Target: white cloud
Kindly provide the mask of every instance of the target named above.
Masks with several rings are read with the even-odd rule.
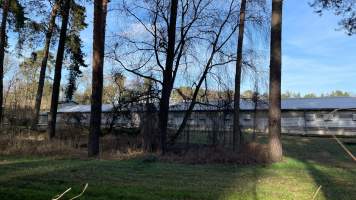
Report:
[[[145,27],[145,26],[138,22],[136,22],[128,25],[127,30],[126,30],[122,32],[121,31],[121,35],[131,38],[136,38],[134,39],[145,37],[149,34]],[[149,23],[146,27],[150,27]]]

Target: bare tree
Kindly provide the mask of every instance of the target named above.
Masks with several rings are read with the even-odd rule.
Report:
[[[228,65],[236,61],[236,48],[231,46],[235,34],[238,27],[238,15],[239,1],[233,0],[223,2],[215,0],[179,0],[177,10],[176,37],[173,66],[167,74],[166,70],[168,50],[170,15],[171,1],[165,0],[150,0],[146,1],[137,1],[123,4],[123,9],[128,16],[133,20],[129,27],[125,28],[119,35],[120,41],[113,44],[115,52],[111,52],[110,57],[129,73],[148,79],[159,85],[161,91],[160,102],[167,101],[163,104],[168,107],[171,94],[174,89],[175,83],[182,84],[182,80],[189,81],[192,85],[192,96],[187,100],[191,103],[185,116],[182,124],[176,133],[170,138],[170,142],[174,142],[183,130],[193,108],[196,103],[200,98],[201,88],[205,86],[208,81],[210,75],[213,76],[215,68]],[[250,20],[255,21],[260,20],[258,15],[253,11],[253,15],[246,17],[246,21]],[[166,116],[168,119],[168,110],[163,109],[160,105],[160,116]],[[167,131],[167,123],[160,118],[161,129]],[[177,83],[177,76],[180,82]],[[220,6],[215,6],[219,3]]]
[[[273,0],[272,3],[271,43],[270,51],[270,76],[269,109],[269,144],[268,142],[270,162],[277,162],[281,160],[283,155],[281,139],[281,63],[281,59],[282,51],[281,53],[282,19],[282,4],[283,0]]]
[[[67,37],[67,32],[69,16],[70,6],[71,0],[65,0],[62,12],[62,22],[58,47],[55,65],[55,70],[53,84],[51,101],[51,105],[48,122],[48,132],[49,138],[53,138],[55,136],[56,122],[58,103],[59,99],[60,85],[62,68],[64,55],[65,46],[65,42]]]
[[[105,51],[105,35],[106,21],[108,0],[94,0],[94,21],[93,28],[94,26],[93,35],[93,61],[92,84],[91,109],[90,122],[90,131],[88,139],[88,156],[90,157],[97,156],[99,152],[99,139],[101,131],[101,122],[102,102],[103,80],[104,53]]]
[[[236,61],[236,59],[233,55],[228,52],[224,51],[226,44],[230,41],[238,26],[238,24],[233,22],[233,17],[235,13],[235,1],[231,1],[229,4],[225,15],[220,12],[216,12],[211,22],[218,22],[218,24],[211,24],[211,26],[208,25],[209,29],[205,32],[211,36],[206,40],[208,43],[210,48],[209,50],[210,52],[204,65],[203,66],[203,71],[200,76],[200,77],[196,83],[194,83],[195,87],[192,98],[186,112],[185,113],[182,122],[177,131],[170,139],[170,143],[174,143],[179,136],[183,131],[194,108],[197,102],[197,98],[201,87],[207,78],[208,74],[214,67],[226,65],[227,64]],[[217,55],[219,55],[221,59],[216,59]]]
[[[213,17],[214,23],[213,21],[214,26],[209,29],[214,30],[215,28],[215,35],[213,35],[214,40],[210,40],[209,47],[210,54],[203,67],[204,70],[201,75],[199,81],[194,83],[195,92],[190,100],[191,102],[183,119],[182,123],[179,127],[178,130],[171,139],[171,144],[175,141],[184,129],[195,104],[196,104],[200,89],[205,81],[205,88],[207,85],[209,76],[217,78],[220,76],[214,73],[214,69],[218,69],[231,63],[237,61],[236,54],[232,53],[230,45],[229,45],[233,35],[240,24],[237,21],[235,16],[239,13],[236,9],[235,1],[230,1],[223,11],[218,11],[218,16]],[[250,28],[255,32],[260,32],[264,35],[263,29],[265,25],[265,13],[267,13],[264,1],[251,1],[250,3],[249,14],[245,18],[245,23],[249,23]],[[241,54],[241,67],[253,68],[255,67],[250,61],[244,60]],[[246,57],[255,52],[249,50],[243,55]],[[217,81],[220,86],[222,81]],[[214,33],[214,31],[207,31],[210,33]],[[230,26],[230,30],[226,28]],[[220,32],[220,34],[216,34]]]
[[[152,81],[159,84],[161,90],[159,116],[159,124],[161,145],[161,151],[163,154],[166,150],[167,127],[168,113],[171,93],[179,70],[182,65],[181,60],[185,59],[188,47],[194,44],[193,40],[198,39],[201,32],[197,31],[202,27],[204,27],[203,23],[204,13],[207,7],[212,4],[212,0],[177,0],[169,1],[152,0],[145,1],[141,4],[137,3],[131,4],[131,7],[124,3],[124,10],[130,16],[143,28],[148,37],[138,38],[125,32],[120,36],[124,41],[125,47],[115,44],[115,51],[112,57],[122,67],[127,71],[141,77]],[[150,20],[140,18],[136,11],[139,8],[146,13]],[[120,51],[125,51],[120,55]],[[127,58],[131,56],[133,59]]]

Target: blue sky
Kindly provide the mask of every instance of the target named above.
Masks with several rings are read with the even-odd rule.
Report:
[[[338,30],[338,22],[341,18],[330,12],[326,12],[321,16],[315,13],[313,9],[307,4],[312,0],[285,0],[283,14],[283,37],[282,88],[283,92],[288,91],[298,92],[302,94],[309,93],[327,93],[333,90],[339,90],[348,91],[356,94],[356,36],[349,36],[342,30]],[[92,27],[90,26],[83,34],[84,40],[89,47],[87,51],[88,55],[90,55]],[[113,15],[109,16],[109,24],[108,31],[115,29],[115,22],[119,20]],[[88,9],[88,23],[92,25],[92,9]],[[245,88],[250,87],[251,83],[245,83]]]
[[[287,0],[284,1],[283,30],[283,64],[282,85],[283,91],[287,90],[296,92],[307,93],[311,92],[318,93],[322,93],[329,92],[333,90],[342,90],[356,93],[356,36],[348,36],[342,31],[337,31],[339,18],[330,13],[326,12],[321,17],[313,12],[313,9],[308,6],[309,0]]]
[[[303,94],[312,92],[317,94],[330,92],[333,90],[338,90],[349,91],[356,95],[356,36],[349,36],[345,34],[343,30],[337,31],[340,18],[329,12],[325,12],[323,16],[318,16],[308,4],[312,0],[284,0],[283,27],[283,58],[282,91],[289,91],[298,92]],[[87,55],[87,61],[89,68],[85,70],[85,73],[91,74],[91,62],[93,10],[92,5],[88,7],[87,18],[88,28],[81,33],[84,44],[84,50]],[[107,34],[110,35],[115,31],[117,23],[125,19],[118,19],[114,12],[110,12],[108,18]],[[243,89],[248,89],[251,84],[246,81]],[[106,64],[106,72],[111,71],[111,66]],[[115,5],[113,0],[110,5]],[[65,75],[62,81],[66,81]],[[107,42],[111,39],[107,37]]]

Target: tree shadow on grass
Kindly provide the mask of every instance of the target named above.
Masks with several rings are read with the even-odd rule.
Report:
[[[231,184],[235,184],[254,185],[254,189],[250,188],[251,195],[247,199],[311,199],[319,186],[322,186],[318,194],[316,199],[347,200],[356,198],[355,177],[356,179],[356,165],[333,139],[325,138],[287,137],[282,138],[285,154],[285,158],[283,162],[265,166],[253,166],[254,170],[254,178],[249,179],[249,184],[237,179]],[[231,195],[227,198],[222,194],[221,199],[241,199],[235,191],[236,195]],[[355,152],[356,148],[353,146],[351,150]]]
[[[57,194],[62,192],[73,184],[71,180],[60,176],[62,172],[66,172],[70,173],[74,170],[79,169],[85,166],[85,163],[73,163],[69,160],[59,160],[42,158],[34,159],[27,159],[23,158],[18,161],[14,161],[14,159],[9,160],[6,163],[0,164],[0,199],[50,199]],[[79,193],[81,185],[78,184],[76,193]],[[2,160],[7,157],[1,157]]]
[[[350,162],[339,147],[330,139],[319,139],[296,137],[291,138],[285,137],[283,140],[285,149],[286,161],[281,163],[268,166],[257,165],[243,166],[218,164],[214,165],[192,165],[172,163],[152,162],[145,162],[141,159],[136,159],[123,161],[73,160],[34,159],[0,164],[0,199],[48,199],[64,191],[69,187],[73,187],[72,192],[68,194],[68,198],[80,193],[85,183],[90,184],[82,199],[184,199],[188,200],[209,199],[213,200],[238,199],[264,200],[269,199],[310,199],[318,186],[322,184],[322,189],[318,199],[351,199],[356,196],[353,177],[356,177],[354,163]],[[299,186],[303,181],[310,181],[304,188]],[[298,178],[299,173],[304,178]],[[304,196],[298,192],[306,193]]]
[[[256,168],[247,169],[247,167],[234,166],[212,165],[188,165],[156,162],[150,163],[143,162],[142,160],[114,161],[86,160],[52,160],[43,159],[39,160],[25,160],[21,162],[9,163],[5,165],[0,165],[0,171],[4,171],[4,175],[0,179],[0,195],[1,199],[49,199],[73,186],[73,191],[67,195],[70,197],[79,194],[84,184],[89,182],[89,186],[83,198],[88,199],[190,199],[218,199],[222,196],[230,195],[226,192],[222,194],[225,189],[232,191],[237,188],[243,193],[255,193],[253,181],[249,182],[246,188],[246,181],[255,175]],[[235,183],[231,183],[235,180],[244,180],[245,184]]]
[[[303,163],[308,172],[313,179],[317,187],[321,186],[321,193],[317,199],[322,199],[322,197],[329,200],[347,200],[356,198],[355,178],[356,176],[356,165],[351,159],[333,139],[329,138],[288,137],[284,140],[285,154],[286,156],[297,160]],[[356,150],[353,146],[353,151]]]

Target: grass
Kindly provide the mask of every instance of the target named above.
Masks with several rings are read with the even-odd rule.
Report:
[[[356,165],[332,139],[321,138],[284,137],[285,158],[283,162],[271,165],[257,166],[245,166],[214,164],[206,165],[192,165],[163,162],[159,161],[147,162],[141,158],[126,160],[97,160],[75,159],[56,159],[48,157],[28,157],[0,156],[0,199],[49,199],[72,186],[72,190],[63,199],[68,199],[80,193],[85,183],[89,183],[89,187],[81,199],[127,199],[131,200],[146,199],[156,200],[161,199],[193,200],[204,199],[218,200],[257,199],[294,199],[301,200],[306,199],[310,200],[318,187],[322,184],[322,188],[316,199],[320,200],[327,199],[343,200],[356,199]],[[356,145],[348,144],[352,152],[356,154]]]

